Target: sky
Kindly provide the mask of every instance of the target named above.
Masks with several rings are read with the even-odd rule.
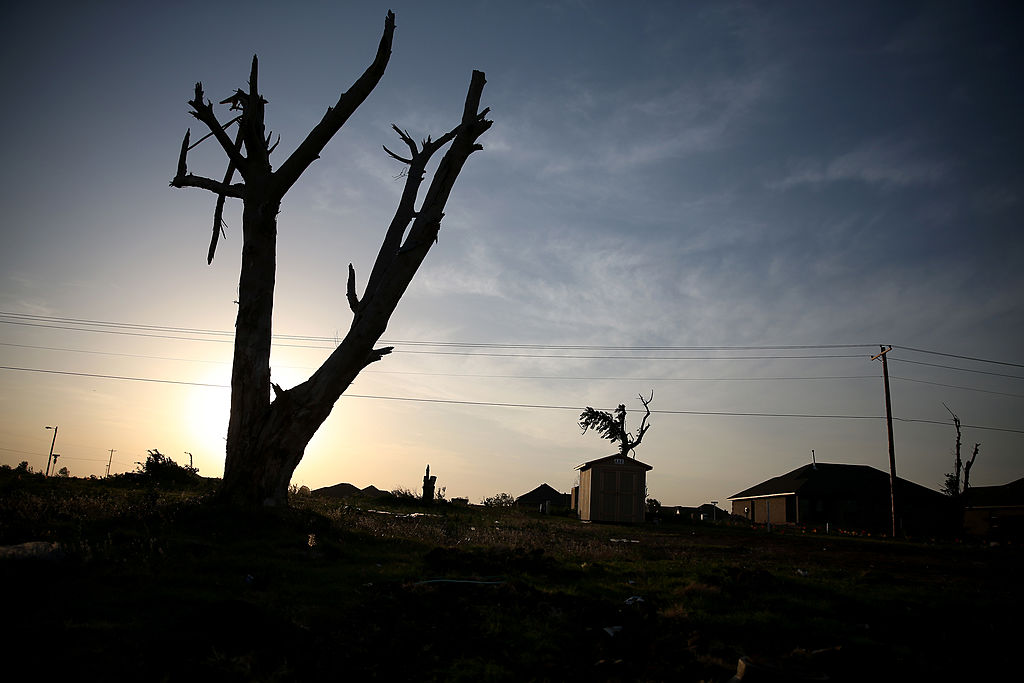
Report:
[[[639,427],[642,395],[653,396],[651,427],[635,455],[650,466],[648,494],[671,506],[721,502],[747,487],[816,460],[889,468],[880,346],[888,346],[897,473],[936,490],[953,464],[952,410],[963,422],[964,452],[981,443],[971,483],[996,486],[1024,476],[1024,239],[1021,234],[1024,141],[1019,7],[1016,3],[872,2],[480,2],[19,3],[7,10],[0,34],[3,158],[0,168],[0,463],[45,469],[51,442],[74,477],[130,471],[153,448],[212,477],[222,473],[240,242],[240,203],[228,203],[226,236],[212,265],[205,264],[215,197],[201,190],[169,188],[184,130],[205,133],[186,112],[197,80],[215,102],[246,86],[252,55],[258,54],[269,129],[282,140],[271,161],[280,164],[372,59],[389,6],[398,15],[392,58],[382,82],[282,201],[271,378],[285,388],[301,381],[321,363],[352,321],[344,293],[348,262],[365,279],[401,191],[400,167],[380,146],[401,147],[393,122],[417,138],[440,135],[457,124],[473,68],[488,76],[482,100],[494,122],[457,181],[440,234],[384,335],[397,351],[362,373],[311,442],[292,482],[314,488],[341,483],[418,490],[427,463],[448,496],[520,495],[544,482],[569,492],[579,464],[614,453],[614,445],[576,426],[581,409],[627,406],[627,428]],[[227,163],[211,139],[189,154],[190,171],[219,179]]]

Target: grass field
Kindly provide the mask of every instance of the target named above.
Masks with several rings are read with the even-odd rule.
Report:
[[[203,504],[210,483],[165,488],[129,481],[94,481],[17,476],[7,469],[0,477],[0,575],[3,583],[6,663],[31,662],[34,680],[231,681],[407,680],[428,681],[585,680],[728,681],[742,656],[750,659],[747,681],[832,680],[846,681],[1014,678],[1016,648],[1020,641],[1022,551],[1017,547],[811,535],[706,524],[585,525],[565,517],[528,515],[509,510],[443,505],[370,510],[308,497],[297,499],[292,510],[243,515]]]

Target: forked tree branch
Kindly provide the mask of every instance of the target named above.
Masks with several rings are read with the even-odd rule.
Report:
[[[475,142],[493,123],[484,118],[487,111],[477,112],[483,87],[486,81],[482,72],[474,71],[467,100],[472,113],[463,113],[463,123],[434,142],[428,139],[413,155],[403,195],[374,265],[363,296],[346,337],[308,380],[291,390],[302,404],[333,404],[345,391],[365,362],[367,351],[383,334],[393,313],[436,237],[445,204],[455,182],[470,153],[483,148]],[[415,202],[428,157],[450,141],[450,145],[435,174],[422,208],[415,212]],[[411,219],[413,223],[402,247],[402,236]],[[399,136],[409,145],[410,136],[400,131]],[[415,238],[430,237],[426,243],[419,243]],[[376,349],[371,355],[379,359]]]
[[[641,422],[636,439],[630,445],[630,450],[634,449],[640,445],[643,437],[651,426],[647,422],[651,414],[649,406],[653,399],[653,388],[649,399],[645,399],[642,394],[639,395],[639,399],[645,407],[645,414]]]

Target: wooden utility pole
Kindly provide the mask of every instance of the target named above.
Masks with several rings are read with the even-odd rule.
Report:
[[[875,360],[881,358],[882,363],[885,399],[890,471],[890,487],[892,530],[892,536],[896,537],[897,525],[895,488],[896,484],[896,469],[895,460],[891,403],[889,379],[886,354],[893,349],[891,345],[887,347],[880,346],[881,352],[871,359]]]
[[[54,459],[53,451],[58,430],[58,426],[46,426],[46,430],[53,429],[53,435],[49,452],[45,476],[49,478],[51,463]]]
[[[116,452],[116,449],[109,449],[110,456],[108,460],[108,464],[106,470],[106,477],[109,477],[110,465],[111,467],[113,453]]]

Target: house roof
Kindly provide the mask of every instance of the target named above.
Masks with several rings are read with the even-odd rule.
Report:
[[[311,493],[337,499],[362,498],[375,498],[390,495],[389,493],[382,491],[371,485],[361,489],[350,483],[340,483],[335,485],[314,490]]]
[[[517,497],[515,501],[526,500],[556,500],[570,494],[561,493],[549,485],[544,483],[529,492]]]
[[[607,456],[583,463],[573,468],[581,471],[603,463],[614,464],[621,466],[622,464],[638,466],[643,468],[648,471],[653,469],[653,467],[634,458],[624,457],[624,463],[614,463],[614,459],[623,457],[617,453],[612,455]]]
[[[850,496],[860,498],[877,494],[881,491],[887,494],[889,487],[889,474],[870,466],[827,463],[808,464],[782,475],[767,480],[731,496],[730,500],[797,494],[803,496],[823,497]],[[943,497],[938,492],[897,477],[897,494],[937,497]]]
[[[971,487],[964,493],[963,502],[966,507],[1012,507],[1024,506],[1024,477],[1010,483],[998,486]]]
[[[312,494],[322,495],[333,498],[348,498],[357,496],[360,492],[359,488],[349,483],[340,483],[335,485],[314,490]]]

